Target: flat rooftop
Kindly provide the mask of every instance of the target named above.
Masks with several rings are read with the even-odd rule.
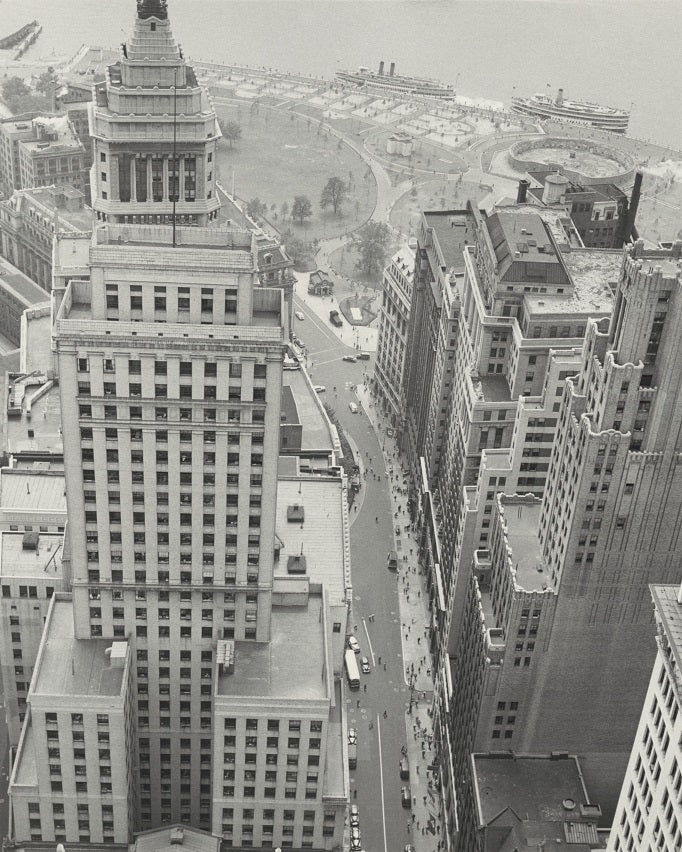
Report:
[[[539,262],[543,264],[556,264],[560,261],[548,237],[543,218],[537,210],[530,212],[511,211],[502,209],[488,218],[490,236],[496,246],[495,235],[498,231],[506,242],[512,257],[517,250],[522,252],[523,261],[527,263]]]
[[[84,151],[82,144],[71,127],[67,116],[61,115],[59,116],[40,116],[33,119],[34,127],[44,127],[49,134],[56,136],[57,139],[37,138],[22,140],[20,144],[29,150],[52,155],[56,149],[78,149]]]
[[[343,796],[347,794],[344,784],[344,771],[343,750],[345,737],[342,723],[341,710],[343,705],[342,682],[337,679],[334,683],[335,702],[330,706],[327,731],[327,758],[325,762],[325,771],[323,787],[324,795],[331,796]]]
[[[322,596],[310,596],[306,606],[276,607],[272,608],[271,627],[272,640],[268,643],[236,641],[233,673],[223,673],[216,678],[216,695],[229,697],[262,698],[298,700],[328,700],[325,669],[325,646],[323,633]]]
[[[3,257],[0,257],[0,287],[16,295],[28,307],[43,303],[50,303],[50,294],[29,278],[16,267]]]
[[[580,805],[590,804],[582,783],[578,759],[571,756],[560,759],[553,759],[549,756],[516,756],[512,754],[498,755],[492,754],[473,754],[474,774],[481,823],[487,824],[507,808],[512,808],[522,819],[534,821],[562,822],[578,818]],[[575,810],[570,811],[565,808],[563,802],[571,799],[575,806]]]
[[[575,286],[573,292],[566,294],[542,294],[524,295],[524,300],[531,314],[552,313],[580,313],[592,315],[610,315],[613,307],[613,292],[618,280],[622,263],[622,253],[617,250],[590,249],[590,248],[562,252],[563,260]]]
[[[26,397],[30,398],[39,386],[28,388],[21,406],[20,417],[3,417],[6,431],[5,449],[12,454],[17,453],[63,454],[63,445],[61,433],[61,411],[58,385],[54,384],[32,405],[29,415]]]
[[[472,245],[475,241],[475,224],[473,216],[466,210],[452,210],[450,211],[432,211],[424,212],[424,216],[427,226],[433,229],[435,235],[447,268],[457,271],[464,271],[464,250],[466,245]]]
[[[34,674],[35,679],[33,691],[36,695],[53,696],[81,696],[108,697],[120,695],[123,681],[124,667],[110,667],[106,650],[111,647],[112,641],[101,639],[75,639],[72,603],[70,599],[55,599],[51,609],[51,615],[48,619]]]
[[[67,198],[81,198],[84,194],[70,185],[62,186],[37,187],[19,191],[37,209],[53,222],[55,210],[57,211],[60,229],[64,229],[65,223],[74,229],[83,232],[91,231],[93,226],[93,211],[88,207],[83,205],[70,210],[60,201],[60,196]],[[18,199],[16,193],[14,198]]]
[[[20,469],[4,468],[0,470],[0,509],[7,510],[34,512],[46,511],[51,514],[62,512],[66,515],[65,479],[62,473],[37,470],[33,472]]]
[[[510,498],[502,495],[498,498],[504,511],[507,539],[512,551],[510,558],[516,574],[516,584],[521,590],[529,592],[553,589],[550,574],[543,556],[538,536],[541,507],[540,499]]]
[[[651,585],[650,589],[655,607],[675,659],[678,670],[682,670],[682,604],[678,600],[680,593],[680,584],[675,585]]]
[[[302,434],[301,451],[322,451],[331,453],[334,445],[329,426],[329,422],[323,413],[321,403],[316,393],[312,390],[302,370],[287,370],[283,372],[283,386],[289,387],[298,413],[298,420],[302,427]]]
[[[61,577],[61,570],[64,534],[38,533],[38,546],[34,549],[25,549],[24,544],[25,532],[10,532],[2,531],[0,535],[0,577],[7,579],[35,577],[46,579]]]
[[[276,511],[276,533],[283,543],[280,552],[279,560],[275,563],[274,577],[287,577],[287,557],[302,554],[306,557],[306,573],[311,583],[322,583],[325,587],[328,601],[333,604],[345,602],[346,590],[350,585],[350,570],[347,537],[343,536],[346,511],[344,504],[345,497],[341,478],[306,476],[298,478],[279,478]],[[303,506],[304,523],[287,521],[287,508],[294,505]]]
[[[477,378],[472,380],[475,391],[481,398],[481,402],[512,402],[511,393],[506,377],[501,375],[481,375]]]

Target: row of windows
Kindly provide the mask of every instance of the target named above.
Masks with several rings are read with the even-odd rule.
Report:
[[[239,424],[241,420],[241,409],[227,409],[227,420],[218,421],[218,408],[204,408],[202,413],[197,408],[197,417],[194,416],[194,412],[192,408],[171,409],[171,420],[175,419],[181,422],[194,422]],[[104,405],[102,411],[97,412],[96,417],[103,416],[105,420],[143,420],[143,410],[141,406],[129,406],[126,411],[122,406],[119,412],[117,405]],[[167,407],[155,407],[153,412],[148,412],[145,417],[158,421],[169,421],[169,411]],[[93,415],[92,404],[79,404],[79,417],[83,419],[91,419]],[[251,424],[263,424],[265,420],[265,410],[253,409],[251,413]]]
[[[149,389],[145,397],[151,399],[167,399],[172,398],[202,400],[215,400],[219,399],[216,385],[205,385],[202,392],[195,391],[192,385],[179,385],[178,389],[169,395],[168,384],[155,384],[153,395]],[[103,396],[118,396],[136,398],[142,398],[142,385],[138,383],[129,383],[127,387],[118,389],[115,382],[103,382]],[[241,386],[229,386],[226,397],[221,395],[221,399],[231,401],[242,401],[242,393]],[[86,397],[92,395],[90,382],[78,381],[78,395]],[[265,401],[265,388],[254,387],[251,400],[244,400],[258,402]]]
[[[203,364],[203,378],[218,378],[218,362],[206,362],[179,361],[178,366],[178,373],[180,377],[192,377],[198,364]],[[127,366],[129,375],[142,375],[142,361],[138,359],[128,359]],[[168,376],[168,361],[154,361],[154,376]],[[229,378],[240,378],[242,374],[242,364],[238,362],[229,362],[228,371]],[[102,368],[104,373],[115,373],[117,365],[116,359],[105,357],[102,361]],[[254,378],[259,379],[265,379],[267,367],[265,364],[253,364]],[[77,363],[78,372],[90,372],[90,359],[86,357],[78,357]],[[106,285],[108,291],[110,285]]]

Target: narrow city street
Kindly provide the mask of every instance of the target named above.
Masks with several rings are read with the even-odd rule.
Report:
[[[295,322],[295,331],[307,346],[307,366],[314,384],[326,387],[320,396],[331,407],[359,457],[362,487],[350,513],[353,596],[352,628],[361,648],[360,656],[368,656],[372,672],[362,675],[360,693],[346,691],[349,725],[357,729],[358,767],[350,772],[352,803],[359,805],[362,848],[368,852],[402,852],[406,844],[412,844],[416,852],[436,852],[439,838],[437,796],[430,783],[430,721],[431,675],[426,655],[426,597],[422,592],[414,542],[406,511],[402,477],[393,442],[380,428],[365,383],[373,368],[373,361],[343,362],[342,357],[358,351],[347,344],[355,340],[346,322],[338,334],[325,318],[326,302],[311,296],[297,297],[294,305],[307,319]],[[398,572],[387,569],[387,557],[390,550],[398,550]],[[400,760],[405,754],[409,762],[409,779],[400,778]],[[410,807],[401,804],[401,786],[410,786]],[[374,341],[376,332],[358,328],[361,345],[366,333]],[[351,413],[350,402],[358,404],[358,414]]]

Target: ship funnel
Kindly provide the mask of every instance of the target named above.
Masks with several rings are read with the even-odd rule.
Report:
[[[530,181],[526,179],[521,179],[518,185],[517,196],[516,200],[518,204],[522,204],[526,202],[527,198],[527,191],[530,185]]]
[[[380,61],[379,66],[378,72],[379,76],[383,76],[384,72],[384,60]]]
[[[558,91],[556,99],[556,103],[559,107],[563,104],[564,100],[564,92],[563,88],[559,88]]]
[[[395,62],[391,62],[390,66],[389,75],[390,77],[394,76],[395,68]]]

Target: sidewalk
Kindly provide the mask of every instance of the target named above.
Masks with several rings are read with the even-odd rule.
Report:
[[[383,464],[380,469],[376,459],[368,457],[363,460],[369,475],[377,475],[368,471],[372,466],[382,470],[379,476],[387,475],[392,499],[394,526],[401,530],[395,541],[398,555],[398,568],[397,577],[403,658],[405,666],[404,676],[407,686],[412,682],[411,700],[405,714],[405,747],[409,761],[410,773],[409,783],[412,796],[412,811],[406,824],[405,843],[411,843],[417,852],[437,852],[440,848],[440,803],[434,783],[435,777],[428,769],[433,762],[431,709],[433,686],[427,627],[429,622],[428,599],[417,557],[417,545],[406,508],[406,476],[402,470],[394,439],[386,437],[378,413],[366,385],[357,385],[356,394],[383,447]]]

